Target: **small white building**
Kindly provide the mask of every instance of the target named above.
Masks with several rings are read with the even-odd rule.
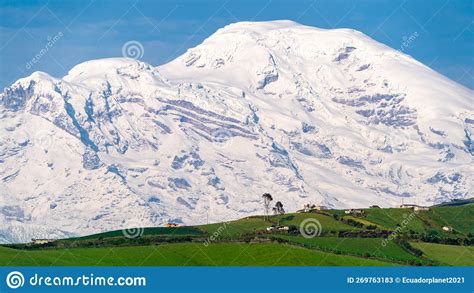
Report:
[[[305,204],[303,209],[299,211],[303,212],[307,212],[306,213],[311,211],[312,210],[326,210],[330,209],[326,206],[322,205],[309,204]]]
[[[31,244],[45,244],[50,243],[54,241],[54,239],[31,239]]]
[[[416,205],[414,204],[403,204],[398,207],[400,208],[410,208],[415,210],[413,211],[429,211],[430,209],[429,207]]]
[[[320,210],[328,210],[328,207],[326,206],[320,205],[316,205],[314,209],[322,211]]]
[[[348,209],[350,210],[345,210],[345,214],[347,214],[358,215],[363,214],[363,210],[359,209]]]
[[[308,212],[315,207],[315,205],[307,204],[305,204],[303,209],[304,210],[302,211],[307,213]]]
[[[415,206],[414,209],[416,211],[429,211],[430,209],[429,207],[423,206]]]
[[[417,205],[413,204],[402,204],[398,207],[401,208],[413,208]]]
[[[444,226],[442,228],[443,231],[448,232],[452,232],[453,231],[452,227]]]

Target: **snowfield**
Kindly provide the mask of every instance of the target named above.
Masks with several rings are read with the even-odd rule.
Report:
[[[0,242],[27,241],[31,238],[56,238],[138,226],[158,226],[169,221],[186,224],[198,224],[228,220],[263,212],[261,194],[268,192],[289,211],[295,211],[308,202],[336,208],[365,207],[374,204],[386,207],[407,203],[429,205],[453,199],[473,197],[474,115],[474,96],[472,91],[435,72],[411,57],[377,42],[357,31],[346,29],[328,30],[305,26],[289,21],[235,23],[220,29],[201,44],[169,63],[157,67],[132,59],[120,58],[93,60],[75,66],[63,78],[55,78],[43,72],[36,72],[5,89],[0,98]]]

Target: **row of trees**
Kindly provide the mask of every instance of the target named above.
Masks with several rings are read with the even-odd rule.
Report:
[[[262,196],[262,197],[264,201],[265,219],[268,220],[271,202],[273,201],[273,198],[271,194],[269,193],[264,193]],[[274,214],[277,215],[281,215],[285,213],[282,202],[281,201],[277,201],[275,205],[272,209]]]

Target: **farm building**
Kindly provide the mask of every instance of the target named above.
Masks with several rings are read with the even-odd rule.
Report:
[[[360,209],[348,209],[350,210],[345,210],[345,214],[358,215],[364,214],[362,213],[364,212]]]
[[[328,207],[326,206],[320,205],[316,205],[314,209],[319,210],[328,210]]]
[[[273,225],[271,226],[266,228],[266,230],[270,232],[271,231],[276,231],[274,230],[283,231],[289,231],[289,227],[287,226],[277,226]]]
[[[322,205],[309,204],[305,204],[303,209],[296,211],[299,212],[310,212],[312,210],[326,210],[330,209],[326,206]]]
[[[173,223],[168,223],[164,225],[166,226],[164,227],[169,227],[167,228],[173,227],[177,227],[180,225]]]
[[[31,244],[45,244],[50,243],[54,241],[54,239],[31,239]]]
[[[430,209],[429,207],[416,205],[414,204],[403,204],[398,207],[400,208],[410,208],[415,210],[413,211],[429,211]]]
[[[448,232],[452,232],[453,230],[453,228],[452,227],[444,226],[442,228],[443,231]]]

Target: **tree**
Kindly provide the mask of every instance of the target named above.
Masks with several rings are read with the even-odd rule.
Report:
[[[283,204],[279,201],[277,201],[275,205],[275,207],[273,207],[273,211],[275,215],[283,215],[285,212],[283,206]],[[281,217],[277,217],[278,221],[278,226],[280,226]]]
[[[266,193],[265,192],[262,196],[263,200],[264,200],[264,204],[265,214],[266,219],[268,219],[268,212],[270,207],[270,203],[273,199],[271,195],[272,194]]]
[[[273,214],[276,215],[278,214],[277,208],[275,207],[273,207],[272,210],[273,210]]]
[[[274,213],[277,215],[281,215],[285,213],[285,211],[283,207],[283,204],[279,201],[277,201],[274,208],[273,209]]]

